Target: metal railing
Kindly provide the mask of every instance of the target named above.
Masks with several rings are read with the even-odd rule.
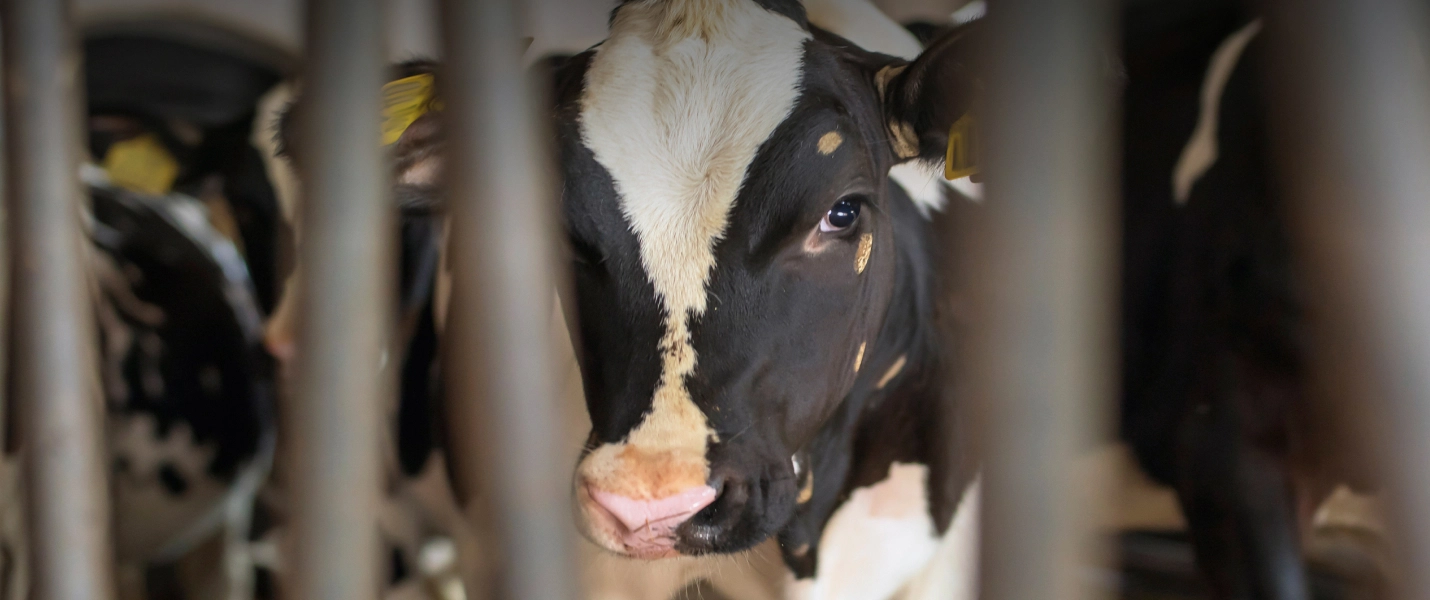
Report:
[[[1343,407],[1360,425],[1351,437],[1386,485],[1391,523],[1395,522],[1396,598],[1430,598],[1430,454],[1430,234],[1430,76],[1430,41],[1425,4],[1407,0],[1314,0],[1292,1],[1274,2],[1268,30],[1275,42],[1276,96],[1273,124],[1278,138],[1298,245],[1309,265],[1307,299],[1317,328],[1310,368],[1320,394],[1331,400],[1359,399],[1358,407]]]
[[[1075,571],[1096,550],[1071,493],[1069,456],[1102,427],[1113,395],[1116,213],[1112,191],[1114,92],[1101,84],[1115,26],[1111,1],[1003,0],[990,14],[989,229],[978,245],[984,266],[977,298],[991,317],[976,339],[969,371],[986,417],[983,585],[988,598],[1061,598],[1080,594]],[[1348,397],[1378,398],[1379,453],[1397,502],[1406,597],[1430,597],[1430,305],[1430,129],[1424,22],[1405,0],[1283,2],[1280,59],[1288,67],[1280,131],[1307,167],[1287,180],[1297,202],[1302,244],[1320,274],[1322,347],[1342,348],[1319,358],[1324,386]],[[494,541],[482,580],[468,582],[469,597],[561,599],[576,597],[566,464],[559,464],[550,329],[556,268],[551,245],[555,206],[537,96],[527,87],[516,24],[519,1],[442,1],[449,124],[454,294],[446,373],[449,426],[465,433],[452,437],[454,474],[480,529]],[[311,107],[305,131],[304,301],[296,397],[280,423],[291,431],[296,524],[290,597],[341,600],[375,599],[378,585],[379,406],[394,384],[378,365],[391,328],[392,208],[376,120],[383,77],[382,0],[310,0],[306,89]],[[77,52],[64,1],[3,1],[7,168],[11,386],[27,453],[36,599],[111,598],[113,584],[92,314],[85,288],[77,172],[81,142]]]
[[[99,600],[112,597],[114,586],[101,416],[102,404],[98,379],[96,337],[79,216],[82,187],[78,176],[83,136],[79,92],[80,62],[66,2],[18,0],[4,2],[0,16],[4,40],[9,231],[11,249],[12,352],[14,363],[11,386],[24,447],[26,500],[30,508],[30,549],[35,597],[56,600]]]
[[[444,367],[448,390],[448,424],[459,495],[481,502],[468,510],[486,539],[500,542],[486,557],[487,582],[468,581],[468,594],[480,598],[576,598],[574,559],[568,544],[571,519],[569,468],[560,461],[557,363],[553,360],[551,328],[555,294],[554,255],[556,195],[553,169],[546,163],[551,153],[538,128],[546,104],[530,83],[521,61],[524,45],[519,35],[518,3],[445,0],[440,3],[449,103],[445,113],[451,133],[449,173],[453,288],[448,333],[451,346]]]
[[[1102,427],[1114,396],[1117,234],[1112,164],[1114,111],[1104,60],[1112,55],[1113,1],[1008,0],[994,4],[987,22],[988,121],[986,141],[988,222],[975,243],[973,295],[982,323],[974,325],[969,369],[971,396],[986,416],[982,424],[984,494],[982,585],[987,598],[1075,598],[1087,587],[1078,581],[1080,568],[1097,560],[1086,507],[1071,492],[1082,487],[1074,460]]]
[[[377,524],[381,479],[381,409],[395,389],[394,369],[381,367],[385,345],[392,334],[395,236],[389,171],[379,140],[380,89],[385,82],[382,0],[314,0],[308,3],[308,31],[303,130],[298,132],[306,174],[301,223],[300,286],[304,291],[299,309],[297,370],[293,402],[281,409],[293,470],[289,477],[293,494],[293,574],[286,583],[288,598],[375,600],[382,573]]]

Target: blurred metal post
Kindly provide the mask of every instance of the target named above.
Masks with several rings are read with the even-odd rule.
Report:
[[[1399,553],[1402,598],[1430,598],[1430,420],[1430,38],[1425,3],[1412,0],[1284,0],[1276,3],[1268,21],[1278,102],[1272,111],[1300,250],[1307,260],[1310,289],[1306,295],[1318,330],[1311,371],[1325,400],[1369,412],[1359,438],[1386,479]]]
[[[88,600],[112,598],[114,584],[104,452],[101,424],[102,409],[97,366],[97,339],[90,295],[87,253],[81,229],[82,188],[78,174],[83,136],[79,79],[79,55],[69,17],[69,2],[53,0],[8,0],[0,4],[3,27],[10,186],[8,190],[13,263],[14,354],[16,359],[14,385],[26,460],[26,482],[35,597],[44,600]]]
[[[299,157],[306,171],[300,256],[303,295],[299,308],[297,374],[294,403],[284,411],[285,440],[292,443],[289,483],[294,491],[295,561],[285,597],[306,600],[376,600],[385,564],[380,558],[377,522],[381,485],[381,410],[393,392],[395,365],[385,365],[383,348],[392,331],[395,238],[389,171],[384,159],[379,127],[385,56],[383,0],[310,0],[308,7],[306,93],[301,107]]]
[[[1117,252],[1117,199],[1112,181],[1113,117],[1117,114],[1111,70],[1114,3],[1107,0],[1001,0],[989,12],[986,36],[988,86],[985,146],[989,220],[978,247],[975,297],[981,320],[975,324],[970,374],[973,393],[986,419],[982,581],[984,599],[1056,599],[1085,596],[1087,585],[1077,577],[1080,568],[1100,563],[1085,507],[1072,491],[1087,484],[1073,470],[1075,455],[1089,449],[1117,392],[1114,379]]]
[[[11,421],[14,417],[14,404],[9,384],[11,351],[10,344],[10,313],[12,290],[10,275],[12,271],[9,226],[9,206],[5,199],[9,194],[8,168],[4,146],[7,128],[4,122],[4,108],[7,104],[4,92],[0,90],[0,462],[8,459],[6,453],[11,449],[9,435]],[[4,33],[0,31],[0,48],[3,48]],[[4,51],[0,49],[0,66],[3,65]],[[6,72],[0,68],[0,73]]]
[[[516,0],[445,0],[442,5],[451,160],[447,168],[453,223],[451,249],[454,289],[446,358],[448,426],[459,489],[469,500],[480,500],[480,530],[492,532],[501,547],[493,549],[493,582],[472,582],[472,593],[482,598],[490,591],[500,598],[558,600],[575,598],[573,551],[570,547],[570,466],[560,459],[561,418],[556,409],[559,377],[551,348],[554,287],[552,268],[555,199],[550,154],[537,118],[546,114],[542,94],[531,92],[524,69]]]

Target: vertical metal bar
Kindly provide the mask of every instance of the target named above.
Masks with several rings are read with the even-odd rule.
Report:
[[[1424,3],[1407,0],[1304,0],[1276,2],[1267,24],[1274,51],[1271,73],[1279,75],[1274,118],[1298,245],[1308,265],[1310,311],[1318,328],[1311,371],[1327,401],[1369,411],[1359,439],[1386,478],[1403,576],[1400,598],[1430,598],[1430,461],[1430,305],[1430,70],[1430,35]]]
[[[389,170],[384,164],[379,127],[385,55],[382,0],[311,0],[308,4],[306,94],[299,109],[300,160],[306,171],[301,257],[303,294],[299,308],[297,371],[294,404],[285,411],[286,440],[291,442],[295,526],[293,578],[286,583],[289,598],[321,600],[375,600],[383,571],[378,548],[377,516],[381,486],[380,451],[380,409],[394,390],[393,366],[384,364],[383,348],[392,330],[395,248]]]
[[[0,462],[5,461],[11,448],[10,429],[14,415],[14,405],[9,385],[11,352],[10,343],[10,314],[12,290],[10,275],[12,271],[9,226],[9,203],[0,198]],[[8,136],[4,117],[0,116],[0,193],[8,195],[9,186],[7,156],[4,145]],[[6,99],[4,93],[0,90],[0,115],[5,114]],[[5,55],[3,51],[4,39],[3,32],[0,32],[0,66]]]
[[[1113,4],[1106,0],[1003,0],[990,10],[987,37],[987,227],[978,246],[975,299],[983,317],[974,332],[971,381],[986,417],[985,486],[982,577],[984,597],[994,599],[1071,598],[1085,595],[1076,573],[1098,555],[1086,513],[1071,491],[1087,484],[1074,478],[1073,456],[1089,447],[1095,431],[1102,429],[1107,403],[1114,397],[1116,233],[1111,164],[1113,101],[1107,67],[1112,54]]]
[[[474,490],[481,496],[485,510],[467,512],[489,516],[485,528],[500,541],[494,582],[473,582],[505,599],[539,598],[556,600],[575,597],[572,551],[568,545],[571,522],[569,469],[556,442],[562,433],[556,399],[558,378],[551,352],[554,287],[552,268],[555,200],[546,137],[538,135],[543,95],[530,91],[521,61],[522,43],[515,0],[466,1],[446,0],[441,5],[447,81],[451,159],[452,257],[454,296],[446,364],[449,425],[459,486],[470,499]]]
[[[109,507],[101,429],[102,406],[98,382],[96,336],[87,275],[87,256],[81,231],[82,189],[78,175],[82,144],[79,59],[67,2],[48,0],[10,0],[0,4],[2,12],[7,103],[12,255],[15,328],[13,339],[17,366],[13,387],[21,414],[30,516],[30,542],[36,598],[78,600],[111,598],[113,591]]]

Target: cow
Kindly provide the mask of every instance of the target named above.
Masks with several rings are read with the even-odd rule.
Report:
[[[970,450],[950,459],[942,441],[959,434],[944,429],[949,354],[943,347],[944,330],[950,325],[931,215],[943,196],[913,198],[887,177],[896,165],[942,157],[949,126],[972,105],[971,31],[935,43],[915,62],[875,53],[811,24],[797,2],[712,1],[708,2],[630,2],[615,10],[608,41],[561,64],[556,73],[554,116],[561,157],[566,235],[577,283],[566,298],[592,429],[574,481],[582,529],[590,540],[615,555],[643,559],[738,554],[774,539],[802,594],[823,596],[857,589],[873,599],[897,593],[942,550],[939,539],[952,530],[967,552],[976,518],[969,512],[977,465]],[[410,122],[392,144],[398,202],[440,206],[443,136],[439,111],[429,111]],[[440,76],[434,65],[416,62],[399,66],[400,80],[430,74],[440,95]],[[846,576],[854,565],[875,573],[866,581]],[[827,523],[841,523],[851,535],[826,534]],[[868,551],[887,549],[870,570]],[[880,546],[867,544],[869,532],[881,532]]]
[[[1237,2],[1130,6],[1126,13],[1124,112],[1122,346],[1124,354],[1119,428],[1144,470],[1156,481],[1175,489],[1201,570],[1215,597],[1289,600],[1311,597],[1302,551],[1302,532],[1332,483],[1359,479],[1351,472],[1316,464],[1318,448],[1335,447],[1317,425],[1306,385],[1307,334],[1296,261],[1284,215],[1285,201],[1272,168],[1259,61],[1262,22]]]
[[[276,195],[264,168],[263,157],[250,141],[258,98],[282,78],[281,61],[259,51],[245,52],[243,44],[221,49],[144,32],[136,33],[117,30],[92,33],[84,41],[85,88],[90,120],[90,153],[103,164],[112,142],[144,131],[170,160],[169,164],[156,163],[148,178],[116,178],[114,183],[154,194],[177,191],[203,200],[217,229],[229,237],[244,256],[263,313],[272,312],[281,289],[291,237],[279,212]]]
[[[252,504],[267,475],[274,451],[273,387],[271,362],[261,345],[261,313],[244,263],[233,244],[210,226],[199,199],[181,195],[150,196],[112,185],[104,171],[92,164],[85,169],[89,195],[84,220],[100,362],[97,377],[103,397],[108,476],[111,483],[115,550],[122,598],[146,597],[165,589],[165,597],[245,598],[251,591],[244,547]],[[0,460],[0,492],[5,498],[0,538],[9,577],[0,593],[7,598],[23,598],[29,591],[22,573],[29,556],[23,530],[21,491],[12,463]]]
[[[562,209],[573,260],[575,332],[593,431],[574,478],[583,531],[610,552],[645,559],[740,552],[774,537],[802,593],[818,596],[861,589],[867,597],[888,597],[931,559],[954,517],[977,471],[971,450],[951,458],[944,439],[959,436],[944,414],[951,353],[943,345],[951,314],[940,302],[950,296],[928,211],[886,177],[895,164],[942,158],[951,125],[972,108],[975,31],[958,32],[932,45],[914,62],[871,52],[810,23],[802,5],[794,2],[626,2],[614,11],[607,41],[563,65],[554,118],[564,180]],[[825,531],[841,506],[886,519],[845,547]],[[882,548],[897,560],[875,561],[883,581],[830,583]]]
[[[243,597],[247,586],[241,553],[252,503],[267,475],[274,449],[273,381],[270,360],[261,347],[261,315],[244,264],[232,244],[209,227],[197,200],[184,196],[149,198],[99,183],[91,188],[93,269],[98,285],[97,309],[101,349],[101,381],[105,392],[117,549],[126,581],[143,582],[151,565],[173,564],[207,541],[219,545],[235,576],[218,589],[190,590],[189,594]]]
[[[255,101],[279,76],[263,62],[148,35],[112,32],[89,35],[85,41],[88,157],[78,174],[88,190],[82,218],[95,316],[110,487],[120,597],[245,598],[252,594],[246,546],[252,507],[275,454],[274,382],[271,360],[262,347],[262,322],[275,294],[274,268],[285,236],[259,154],[244,138],[253,121]],[[5,503],[3,535],[9,574],[20,575],[26,555],[19,501]],[[8,598],[26,597],[28,582],[11,577],[0,594]],[[2,476],[5,494],[18,501],[20,481]]]
[[[1305,268],[1295,253],[1285,213],[1288,201],[1276,178],[1267,126],[1263,22],[1253,4],[1235,0],[1152,2],[1126,1],[1120,20],[1124,28],[1116,82],[1122,90],[1121,395],[1116,429],[1143,472],[1176,494],[1201,572],[1215,598],[1309,598],[1311,582],[1303,554],[1338,563],[1377,564],[1373,546],[1337,544],[1331,553],[1322,535],[1337,536],[1330,514],[1352,522],[1377,521],[1350,492],[1377,489],[1343,422],[1345,398],[1318,398],[1307,389],[1309,335],[1302,294]],[[955,27],[922,25],[912,28],[925,38],[944,35]],[[1376,526],[1356,525],[1371,538],[1385,539]]]
[[[890,176],[904,165],[937,165],[946,154],[951,126],[971,112],[979,88],[977,19],[946,31],[908,59],[869,50],[820,26],[829,4],[805,6],[792,0],[627,0],[613,11],[606,41],[557,65],[550,116],[561,176],[561,215],[575,285],[562,298],[580,367],[591,429],[572,481],[581,532],[613,556],[674,563],[746,552],[774,540],[791,577],[788,598],[882,598],[951,581],[959,597],[974,596],[978,455],[956,379],[957,340],[967,317],[947,251],[953,215],[936,195]],[[1217,597],[1307,598],[1297,529],[1338,474],[1301,475],[1293,449],[1305,447],[1301,327],[1293,263],[1258,119],[1254,68],[1242,59],[1260,27],[1232,2],[1179,5],[1176,13],[1133,2],[1122,61],[1108,60],[1124,91],[1123,374],[1119,430],[1144,471],[1176,490],[1204,573]],[[409,62],[403,76],[432,75],[436,92],[393,145],[399,198],[440,206],[444,164],[437,65]]]

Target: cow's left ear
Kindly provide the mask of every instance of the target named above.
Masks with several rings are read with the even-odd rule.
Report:
[[[895,157],[900,162],[917,159],[935,162],[943,160],[948,152],[950,132],[956,123],[969,114],[981,87],[980,77],[976,74],[979,24],[975,22],[944,34],[925,49],[913,62],[887,66],[876,72],[875,81],[883,101],[885,123]]]

